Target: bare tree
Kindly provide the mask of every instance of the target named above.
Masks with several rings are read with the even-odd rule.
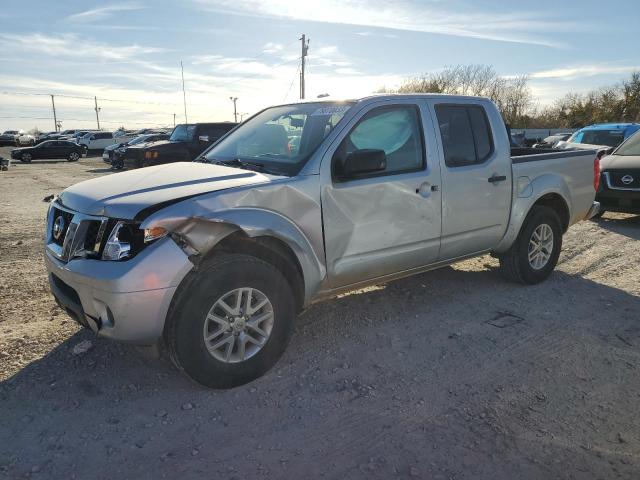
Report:
[[[515,123],[525,115],[533,104],[533,100],[528,84],[528,76],[509,78],[499,76],[491,66],[483,65],[458,65],[456,66],[449,66],[439,72],[423,75],[405,80],[396,92],[401,93],[438,93],[483,96],[489,97],[497,104],[505,119],[509,123]]]

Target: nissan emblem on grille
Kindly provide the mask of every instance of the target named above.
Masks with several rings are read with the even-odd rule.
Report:
[[[623,183],[626,185],[628,185],[634,182],[634,177],[630,175],[626,174],[628,175],[624,175],[621,179],[622,183]]]
[[[61,237],[64,231],[65,226],[65,222],[64,217],[60,215],[55,219],[53,227],[53,236],[55,240],[60,240]]]

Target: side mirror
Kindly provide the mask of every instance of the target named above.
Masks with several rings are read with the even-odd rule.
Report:
[[[373,149],[359,149],[348,154],[342,166],[342,177],[349,178],[355,177],[366,174],[383,171],[386,169],[387,163],[386,155],[383,150]]]
[[[198,138],[200,142],[209,142],[209,136],[207,135],[202,135],[198,137]]]

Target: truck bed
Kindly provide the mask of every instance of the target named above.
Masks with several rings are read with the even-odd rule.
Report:
[[[564,197],[572,200],[573,205],[567,205],[572,213],[569,222],[569,226],[583,219],[591,207],[594,195],[593,184],[593,163],[598,152],[594,150],[570,150],[519,148],[512,148],[511,153],[515,202],[526,201],[528,190],[545,191],[545,183],[553,176],[560,176],[562,180],[562,188],[565,192]]]

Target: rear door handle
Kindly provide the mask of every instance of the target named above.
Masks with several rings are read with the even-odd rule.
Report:
[[[500,181],[504,181],[508,178],[504,175],[500,175],[494,174],[489,178],[488,177],[488,182],[493,183],[502,182]]]

